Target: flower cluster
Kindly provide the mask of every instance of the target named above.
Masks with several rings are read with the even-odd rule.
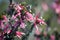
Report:
[[[31,27],[35,27],[38,31],[38,29],[37,25],[40,24],[38,25],[44,24],[45,25],[47,24],[43,21],[45,20],[41,18],[43,17],[39,18],[38,15],[41,13],[38,14],[34,17],[31,12],[29,12],[27,8],[29,8],[28,4],[27,6],[21,5],[23,4],[11,3],[8,8],[7,13],[8,14],[10,15],[10,18],[5,15],[2,16],[3,20],[0,20],[0,28],[3,32],[3,36],[4,39],[8,38],[9,39],[10,36],[12,39],[11,35],[12,37],[13,35],[19,37],[20,39],[22,35],[26,35],[24,34],[26,33],[18,31],[18,28],[25,29],[27,25],[26,26],[26,22],[30,22],[33,23],[34,26]],[[10,35],[9,37],[7,35]],[[11,23],[14,22],[13,24]],[[1,34],[2,32],[0,33]],[[1,36],[1,35],[0,35],[0,36]]]

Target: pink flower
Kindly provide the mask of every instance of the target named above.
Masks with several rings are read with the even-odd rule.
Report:
[[[50,40],[55,40],[55,36],[53,35],[52,34],[50,38],[52,39]]]
[[[16,35],[19,39],[22,35],[25,35],[25,33],[17,31],[16,30]]]
[[[31,13],[27,12],[26,13],[26,20],[31,21],[33,21],[33,15]]]
[[[36,15],[35,19],[34,17],[35,24],[41,24],[39,25],[43,24],[46,25],[46,23],[45,23],[43,18],[42,20],[42,16],[39,20],[39,15]]]
[[[43,4],[42,2],[42,7],[44,11],[48,11],[48,5],[44,2]]]
[[[34,22],[34,26],[38,32],[38,29],[37,24],[41,24],[39,25],[43,24],[46,25],[46,23],[45,23],[43,18],[42,20],[42,16],[39,20],[40,13],[39,13],[35,16],[34,20],[33,24]]]
[[[22,22],[20,25],[21,26],[19,27],[24,29],[26,25],[24,25],[26,24]]]

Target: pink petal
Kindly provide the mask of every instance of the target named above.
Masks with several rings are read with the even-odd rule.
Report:
[[[23,34],[24,36],[24,33],[22,32],[16,31],[16,36],[20,38]]]

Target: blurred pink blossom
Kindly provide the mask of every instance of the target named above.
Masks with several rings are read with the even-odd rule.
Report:
[[[60,14],[60,7],[59,5],[56,9],[55,7],[55,12],[58,14]]]
[[[55,40],[55,36],[53,35],[51,35],[50,38],[50,40]]]
[[[57,8],[57,4],[53,2],[52,5],[53,10],[54,9]]]
[[[53,8],[57,14],[60,14],[60,4],[57,4],[55,1],[52,5]]]
[[[47,3],[43,2],[42,5],[42,7],[44,11],[48,11],[48,7]]]

